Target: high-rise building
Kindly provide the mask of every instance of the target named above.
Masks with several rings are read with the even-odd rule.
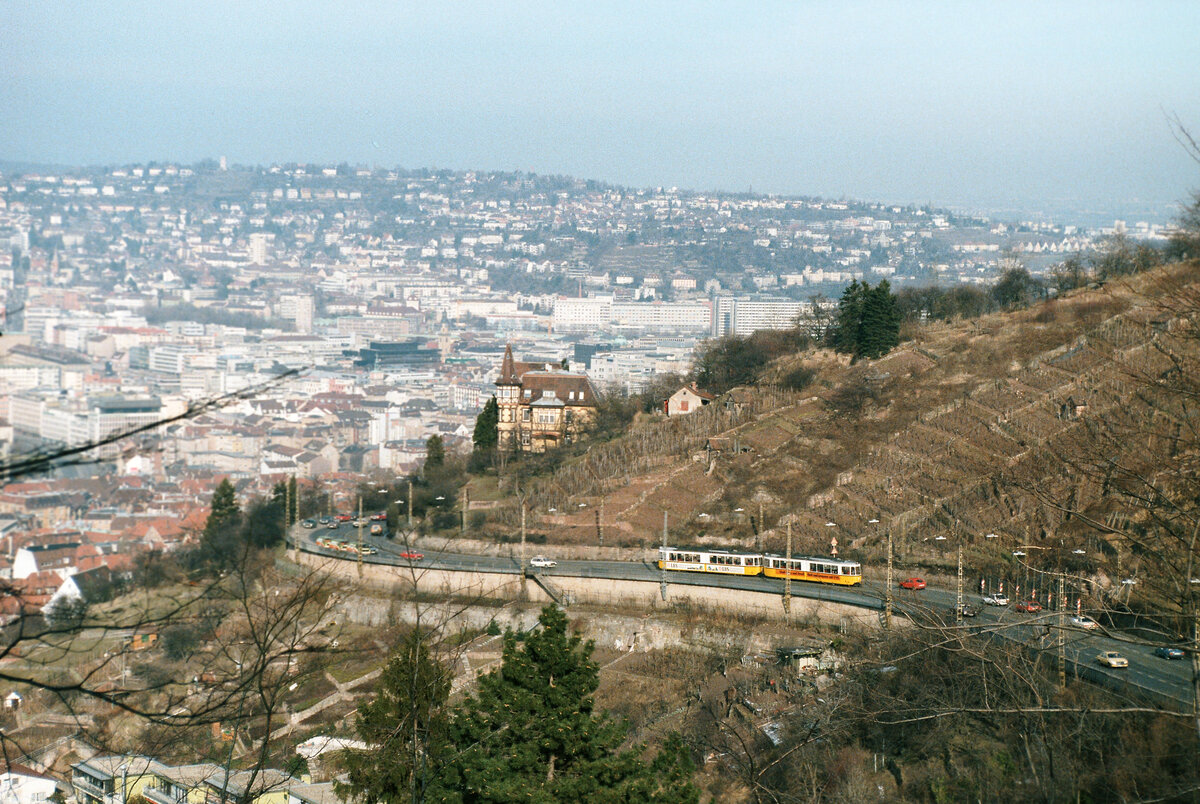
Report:
[[[279,317],[293,321],[296,327],[296,331],[302,334],[312,334],[315,305],[313,297],[309,295],[289,295],[281,297],[276,312]]]
[[[257,265],[266,265],[268,254],[268,235],[264,233],[252,233],[249,237],[249,258],[251,263]]]

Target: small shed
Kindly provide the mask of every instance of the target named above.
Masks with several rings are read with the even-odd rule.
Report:
[[[665,411],[668,416],[682,415],[693,412],[710,403],[716,398],[713,394],[699,389],[693,384],[679,389],[665,401]]]

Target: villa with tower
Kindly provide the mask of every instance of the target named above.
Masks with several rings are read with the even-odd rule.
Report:
[[[573,440],[595,416],[598,396],[586,374],[569,372],[544,363],[527,363],[514,360],[511,346],[507,346],[496,382],[498,411],[498,446],[502,449],[517,449],[530,452],[542,452]]]

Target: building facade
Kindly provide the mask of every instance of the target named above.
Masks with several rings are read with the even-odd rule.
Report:
[[[497,426],[499,448],[540,453],[576,439],[595,417],[598,397],[587,375],[554,369],[544,364],[516,362],[510,346],[506,349],[496,384],[499,419]]]

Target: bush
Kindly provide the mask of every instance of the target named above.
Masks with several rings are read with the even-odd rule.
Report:
[[[783,388],[787,390],[799,391],[808,386],[812,381],[815,376],[815,371],[805,366],[799,366],[788,371],[780,378],[779,385]]]

